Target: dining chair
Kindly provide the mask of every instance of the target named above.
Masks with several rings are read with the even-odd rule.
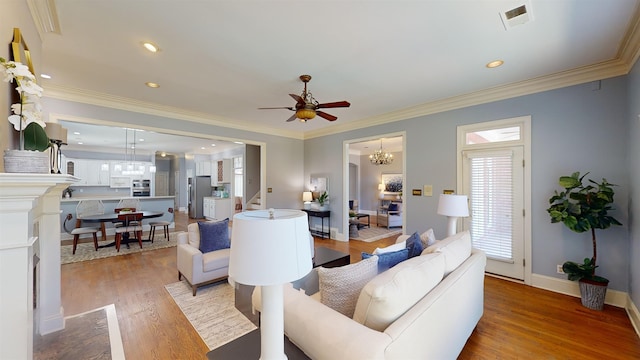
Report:
[[[82,216],[105,214],[105,209],[104,205],[101,200],[80,200],[76,207],[76,228],[82,228]],[[104,222],[101,222],[100,225],[101,236],[102,240],[106,240],[106,227]]]
[[[98,250],[97,233],[101,229],[92,227],[77,227],[72,230],[71,233],[73,236],[73,247],[72,254],[75,255],[77,246],[79,239],[80,235],[87,234],[92,234],[93,238],[94,246],[96,252]]]
[[[173,220],[172,218],[172,221],[153,221],[149,222],[150,227],[148,240],[149,240],[153,243],[155,235],[155,231],[156,227],[161,226],[163,227],[163,231],[164,235],[168,242],[170,240],[169,235],[169,227],[171,223]],[[174,210],[173,208],[168,208],[168,212],[173,216]]]
[[[116,247],[118,253],[120,249],[121,242],[125,234],[134,233],[136,237],[141,249],[142,247],[142,228],[141,221],[143,217],[143,213],[139,212],[129,212],[125,213],[118,213],[118,221],[122,223],[123,225],[115,229],[115,233]]]

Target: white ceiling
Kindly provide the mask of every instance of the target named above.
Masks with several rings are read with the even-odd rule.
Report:
[[[442,109],[442,104],[470,104],[462,98],[478,98],[478,94],[495,94],[499,88],[506,97],[589,80],[589,76],[612,76],[626,73],[637,57],[640,39],[632,30],[639,22],[639,0],[529,0],[319,1],[188,1],[107,0],[97,1],[55,0],[61,33],[43,33],[43,61],[38,71],[53,76],[42,81],[46,96],[103,105],[122,104],[141,112],[176,114],[202,122],[299,138],[304,138],[416,116]],[[303,86],[298,77],[302,74],[313,75],[308,88],[319,102],[350,101],[351,108],[325,109],[339,119],[332,123],[318,117],[306,123],[284,121],[292,114],[289,110],[258,110],[259,107],[294,106],[294,101],[288,94],[300,94]],[[506,30],[499,14],[523,4],[527,6],[531,21]],[[140,45],[145,41],[155,42],[162,50],[152,55]],[[490,70],[484,64],[497,59],[505,60],[503,66]],[[143,85],[149,81],[160,83],[160,88],[152,89]]]

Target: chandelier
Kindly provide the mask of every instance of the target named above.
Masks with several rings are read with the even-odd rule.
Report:
[[[393,161],[393,155],[390,153],[384,152],[382,146],[382,138],[380,141],[380,149],[376,150],[373,154],[369,155],[370,162],[375,165],[387,165],[392,163]]]

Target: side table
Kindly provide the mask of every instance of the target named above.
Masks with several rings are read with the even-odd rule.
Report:
[[[330,218],[330,210],[316,210],[302,209],[302,211],[306,212],[308,216],[309,220],[309,231],[314,235],[322,237],[330,238],[330,231],[331,227]],[[311,228],[311,217],[321,218],[322,229],[319,231]],[[328,226],[327,231],[325,231],[324,222],[325,217],[328,219]]]

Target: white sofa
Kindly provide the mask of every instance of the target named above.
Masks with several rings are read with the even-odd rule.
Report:
[[[485,254],[479,250],[472,249],[468,231],[440,241],[423,251],[422,255],[405,261],[373,278],[361,291],[353,319],[346,316],[324,305],[317,299],[317,295],[309,296],[292,287],[285,287],[284,308],[285,333],[291,341],[313,359],[456,359],[483,314]],[[415,289],[421,287],[423,283],[433,281],[433,273],[439,273],[443,278],[434,282],[435,286],[428,290],[424,296],[415,294]],[[393,312],[406,305],[407,299],[413,296],[419,300],[408,305],[406,312],[394,316]],[[378,321],[363,320],[370,312],[378,312]],[[254,306],[259,310],[260,295],[258,291],[254,295]],[[391,295],[391,299],[384,298],[384,294]],[[383,321],[392,320],[388,326]],[[385,284],[381,290],[379,284]]]
[[[183,275],[192,287],[192,293],[195,297],[198,287],[228,278],[228,272],[230,249],[223,249],[209,252],[204,254],[199,250],[200,240],[200,234],[199,227],[197,223],[188,224],[188,231],[177,233],[177,257],[178,279],[181,280]]]

